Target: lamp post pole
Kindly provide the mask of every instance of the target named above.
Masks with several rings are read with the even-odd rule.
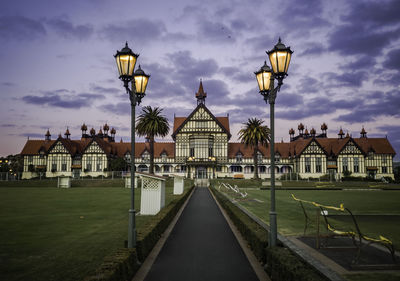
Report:
[[[271,188],[270,209],[269,216],[270,220],[269,243],[269,247],[273,247],[276,246],[277,238],[277,219],[275,193],[275,149],[274,134],[275,127],[274,112],[275,102],[276,98],[284,79],[287,75],[287,73],[293,51],[292,51],[282,43],[280,37],[278,42],[271,51],[267,51],[272,68],[269,67],[265,61],[263,66],[255,73],[260,91],[260,93],[264,98],[265,102],[270,104],[270,135],[271,175]],[[274,80],[278,79],[278,86],[274,88]]]
[[[135,197],[134,193],[135,185],[135,116],[136,102],[137,104],[136,97],[136,90],[133,83],[132,87],[132,91],[129,92],[129,96],[131,104],[131,151],[130,155],[131,161],[131,166],[130,173],[131,179],[130,183],[131,193],[131,205],[129,211],[129,218],[128,239],[128,248],[136,248],[136,224],[135,220],[136,212],[134,208],[134,203]]]
[[[123,82],[131,103],[131,136],[130,169],[131,183],[130,181],[131,193],[131,202],[129,212],[128,242],[128,248],[136,248],[136,224],[135,220],[136,212],[134,206],[135,196],[134,192],[135,184],[135,112],[136,105],[140,105],[141,99],[145,96],[145,92],[150,75],[147,75],[140,67],[134,72],[136,62],[138,55],[132,52],[127,43],[121,51],[117,51],[116,55],[114,55],[120,76],[119,77]],[[132,89],[129,88],[129,83],[132,82]]]

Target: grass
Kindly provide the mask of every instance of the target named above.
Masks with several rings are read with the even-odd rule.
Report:
[[[77,188],[63,189],[35,187],[17,187],[0,187],[0,279],[13,281],[18,280],[78,280],[94,271],[101,263],[105,256],[122,247],[127,238],[128,226],[128,211],[130,203],[130,189],[101,187],[93,188]],[[166,186],[166,205],[175,197],[172,193],[172,181],[168,180]],[[147,216],[137,216],[136,222],[138,230],[146,224]],[[135,208],[140,207],[140,189],[136,189],[135,194]]]
[[[338,190],[328,190],[324,191],[312,190],[276,190],[276,207],[278,215],[278,231],[284,235],[299,235],[303,233],[304,227],[304,215],[298,202],[294,201],[291,196],[292,192],[298,198],[310,201],[314,201],[325,205],[338,206],[342,203],[356,215],[371,215],[369,216],[360,216],[357,220],[361,229],[366,235],[374,237],[382,235],[392,240],[395,245],[400,245],[400,226],[397,222],[400,216],[400,210],[399,206],[400,196],[400,191],[388,191]],[[248,196],[246,199],[237,198],[240,204],[269,224],[270,190],[247,190]],[[331,220],[332,225],[341,225],[345,224],[351,227],[351,222],[344,217],[339,217]],[[315,208],[310,205],[307,209],[311,219],[315,218]],[[314,223],[307,232],[314,233],[316,228]],[[397,215],[395,216],[381,216],[386,214]],[[229,192],[230,196],[236,196],[236,194]],[[223,187],[221,191],[225,191]]]
[[[293,200],[291,196],[292,192],[298,198],[310,201],[314,201],[325,205],[338,206],[341,202],[355,214],[361,230],[365,235],[378,238],[379,234],[391,239],[397,250],[400,246],[400,224],[398,223],[400,218],[400,191],[392,190],[368,190],[364,185],[364,190],[356,190],[354,185],[349,187],[342,183],[344,188],[351,188],[347,190],[276,190],[276,202],[278,230],[282,235],[302,235],[304,228],[304,215],[299,203]],[[233,198],[236,198],[237,202],[253,213],[267,223],[269,223],[270,194],[270,190],[247,189],[248,196],[245,200],[233,192],[221,187],[221,190]],[[378,272],[376,273],[367,272],[358,274],[350,274],[343,276],[350,281],[367,281],[384,280],[389,281],[400,280],[400,272],[393,273]],[[335,219],[330,219],[330,223],[336,226],[350,227],[352,224],[348,216],[335,216]],[[307,229],[307,234],[315,233],[316,229],[314,219],[316,215],[316,210],[311,205],[307,207],[307,211],[314,223]],[[385,214],[390,214],[395,216],[385,216]],[[323,223],[321,229],[325,228]],[[252,186],[251,182],[248,186]]]
[[[292,188],[297,189],[308,188],[319,188],[323,189],[336,188],[357,189],[361,188],[366,189],[400,189],[400,184],[391,184],[380,182],[373,182],[351,181],[338,182],[310,181],[304,180],[294,181],[284,181],[276,180],[281,183],[282,187],[278,186],[277,185],[276,189],[285,188]],[[210,181],[217,187],[219,182],[228,183],[232,185],[236,185],[240,188],[258,188],[262,187],[262,182],[268,181],[270,180],[240,179],[217,179]]]

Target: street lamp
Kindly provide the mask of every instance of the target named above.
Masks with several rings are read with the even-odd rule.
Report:
[[[140,67],[134,72],[136,61],[139,55],[132,52],[132,50],[128,47],[128,43],[126,43],[125,47],[119,51],[114,55],[119,73],[119,79],[123,81],[126,91],[129,96],[131,104],[131,151],[130,155],[131,161],[131,205],[129,211],[128,245],[128,248],[132,248],[136,247],[136,235],[135,212],[134,206],[135,164],[135,107],[140,104],[141,100],[145,96],[145,92],[150,75],[147,75]],[[132,82],[132,89],[129,88],[129,83]]]
[[[274,106],[277,93],[283,83],[283,79],[286,77],[293,51],[292,51],[282,43],[280,37],[278,42],[271,51],[267,51],[272,68],[272,69],[267,65],[266,60],[259,71],[255,72],[260,92],[260,93],[264,98],[265,102],[270,104],[270,126],[271,142],[270,146],[271,162],[271,180],[270,217],[269,247],[276,246],[277,236],[277,216],[275,206],[275,161],[274,138]],[[278,79],[278,86],[274,88],[274,80]]]

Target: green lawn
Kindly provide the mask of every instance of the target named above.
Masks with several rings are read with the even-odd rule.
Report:
[[[351,190],[276,190],[276,202],[278,231],[284,235],[302,235],[304,228],[304,217],[303,212],[298,202],[294,201],[291,196],[292,192],[298,198],[310,201],[315,201],[322,204],[337,206],[342,203],[356,215],[361,231],[365,234],[371,237],[378,237],[378,235],[382,235],[392,240],[397,250],[400,248],[400,191],[390,190],[355,190],[354,186],[350,186]],[[221,187],[221,191],[236,199],[244,207],[267,223],[269,223],[270,195],[270,190],[248,189],[242,189],[248,193],[248,197],[243,199],[235,193],[226,189]],[[350,281],[367,281],[384,280],[389,281],[400,280],[400,272],[393,273],[377,272],[375,273],[367,272],[358,274],[348,274],[343,277]],[[353,225],[347,216],[341,216],[329,220],[333,225],[339,226],[349,227]],[[316,210],[312,207],[307,207],[307,210],[313,220],[316,216]],[[307,230],[307,234],[315,233],[315,223]],[[386,214],[390,214],[395,216],[382,216]],[[323,223],[321,229],[325,229]],[[357,216],[362,214],[368,216]]]
[[[24,187],[16,188],[1,187],[0,195],[0,279],[12,281],[17,280],[80,280],[98,267],[105,256],[122,247],[127,238],[128,226],[128,211],[130,204],[130,189],[118,187],[111,188],[101,187],[60,189],[48,187]],[[172,193],[172,181],[168,181],[166,191],[166,205],[175,197]],[[136,221],[138,230],[146,224],[146,216],[137,216]],[[140,206],[140,189],[136,189],[135,194],[135,205],[137,212]]]
[[[361,230],[368,236],[375,237],[382,235],[392,240],[395,245],[400,245],[400,225],[398,222],[400,218],[400,191],[376,190],[378,191],[364,190],[277,190],[276,193],[276,207],[278,215],[278,231],[284,235],[299,235],[303,233],[304,225],[304,216],[301,208],[298,202],[294,201],[291,196],[292,192],[298,198],[310,201],[314,201],[325,205],[338,206],[342,203],[356,215],[370,215],[357,217],[357,220]],[[266,222],[269,223],[270,195],[270,190],[255,190],[247,190],[248,196],[246,199],[242,199],[232,192],[228,192],[230,196],[236,197],[240,204]],[[340,226],[345,225],[351,226],[352,225],[349,219],[345,217],[339,217],[329,221],[334,225]],[[316,216],[316,208],[309,205],[307,209],[313,220]],[[315,223],[306,231],[309,233],[315,233]],[[395,216],[380,216],[386,214],[397,215]],[[220,191],[226,191],[223,187]]]
[[[281,186],[276,186],[276,189],[285,188],[319,188],[324,189],[335,188],[358,189],[362,188],[365,189],[400,189],[400,184],[392,184],[380,182],[374,182],[352,181],[335,182],[313,181],[302,180],[296,181],[283,181],[277,180]],[[240,188],[258,188],[262,187],[262,182],[269,182],[269,180],[241,179],[222,179],[215,179],[210,181],[214,186],[218,186],[222,182],[231,184],[232,186],[236,185]]]

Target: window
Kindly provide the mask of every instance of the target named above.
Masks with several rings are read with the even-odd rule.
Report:
[[[216,169],[217,172],[221,172],[222,170],[222,166],[217,166]]]
[[[266,173],[266,167],[264,166],[259,166],[259,173]]]
[[[164,172],[170,172],[170,167],[172,166],[168,165],[165,165],[164,168]]]
[[[382,157],[382,164],[387,164],[387,157],[388,156],[384,155]]]
[[[196,123],[196,127],[199,128],[207,128],[207,121],[197,121]]]
[[[181,173],[182,172],[186,172],[187,168],[187,167],[182,165],[180,168]]]
[[[354,168],[353,166],[354,173],[359,173],[359,158],[355,157],[354,160]]]
[[[343,158],[342,161],[342,168],[343,172],[348,171],[348,158]]]
[[[386,174],[387,172],[387,167],[382,167],[382,173]]]
[[[32,163],[33,161],[33,156],[28,156],[28,163]]]
[[[258,163],[261,163],[263,159],[263,155],[259,152],[257,152],[257,159]]]
[[[87,157],[86,164],[86,169],[88,172],[92,171],[92,157]]]
[[[230,167],[231,171],[232,172],[242,172],[242,167],[240,166],[232,166]]]
[[[143,152],[141,157],[143,161],[146,161],[150,159],[150,155],[148,151],[144,151],[146,152]]]
[[[102,159],[103,158],[99,157],[98,156],[96,165],[96,169],[98,172],[102,171]]]
[[[51,171],[53,172],[57,171],[57,160],[54,156],[52,159]]]
[[[66,156],[62,156],[61,169],[61,171],[67,171],[67,160]]]
[[[236,162],[240,163],[241,162],[242,162],[243,155],[239,152],[238,154],[237,152],[236,158]]]
[[[165,152],[164,151],[161,155],[161,158],[163,162],[166,162],[167,158],[167,156]]]
[[[306,157],[305,160],[305,172],[307,173],[311,173],[311,159],[310,157]]]
[[[316,173],[321,173],[322,171],[322,159],[318,157],[317,159],[316,157]]]

